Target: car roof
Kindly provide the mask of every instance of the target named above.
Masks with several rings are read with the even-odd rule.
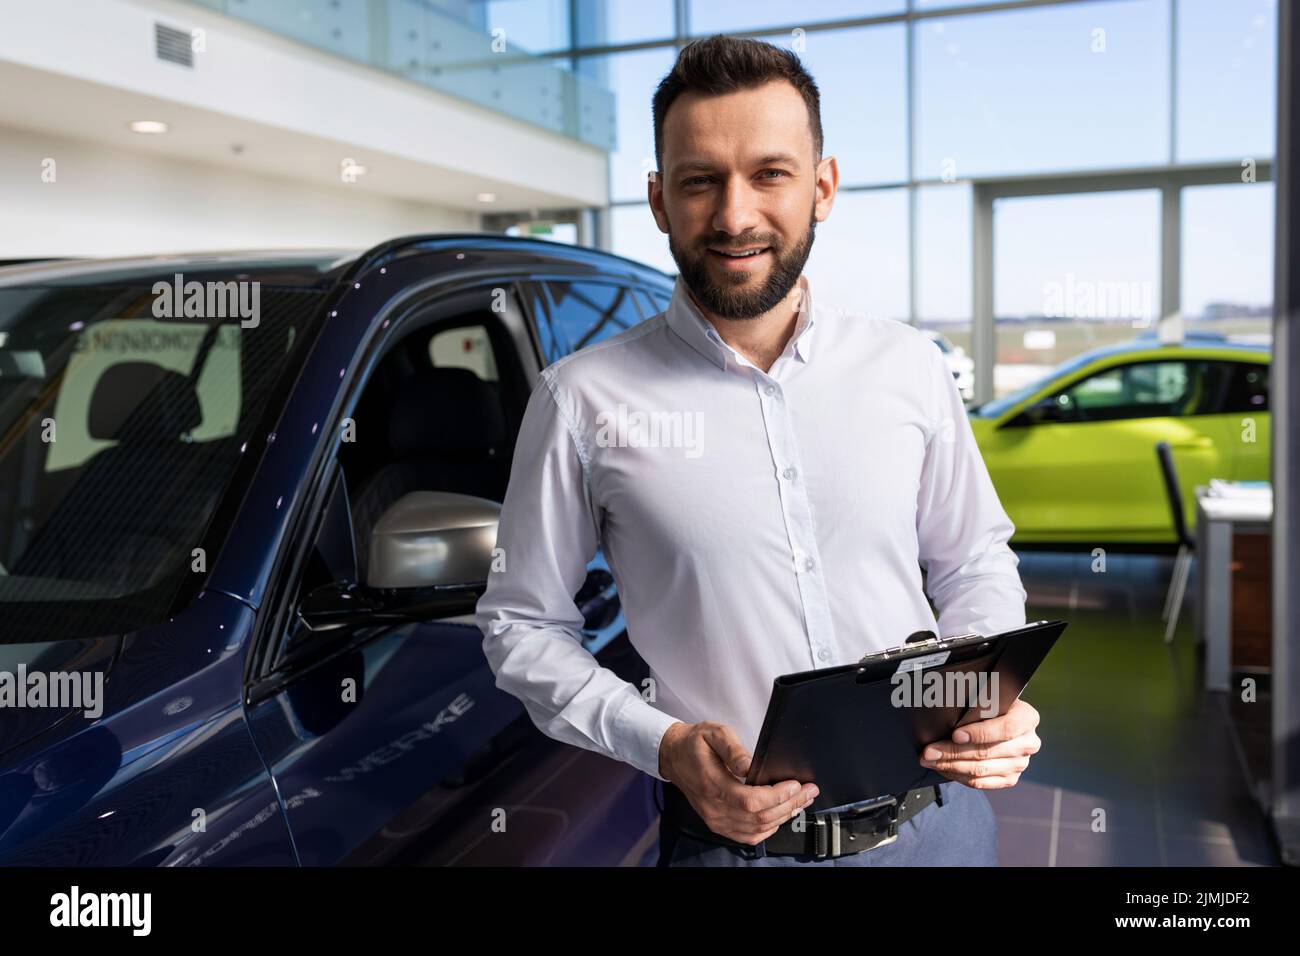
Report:
[[[1100,359],[1123,356],[1146,357],[1157,355],[1168,357],[1193,351],[1242,353],[1243,357],[1267,356],[1271,354],[1271,347],[1265,344],[1250,342],[1241,342],[1207,336],[1203,337],[1193,334],[1177,342],[1161,342],[1156,337],[1140,338],[1098,347],[1081,353],[1060,367],[1057,371],[1065,371],[1067,367],[1078,368]]]
[[[357,250],[334,249],[199,252],[127,257],[55,259],[0,267],[0,286],[121,284],[154,280],[173,271],[195,278],[205,275],[219,275],[227,278],[235,274],[245,274],[266,284],[328,287],[336,275],[354,262],[361,253]]]
[[[536,263],[552,262],[579,263],[607,269],[612,266],[619,271],[651,281],[671,281],[671,277],[644,264],[611,253],[529,237],[516,237],[479,233],[441,233],[398,237],[364,250],[340,248],[199,252],[113,258],[55,259],[0,266],[0,287],[38,285],[94,285],[153,281],[174,271],[200,281],[205,275],[227,279],[236,273],[269,285],[326,289],[351,268],[365,269],[406,256],[462,250],[505,255],[523,255]]]
[[[402,237],[372,248],[364,256],[366,268],[372,268],[397,258],[435,253],[471,251],[483,254],[516,257],[544,269],[548,263],[584,266],[606,272],[612,271],[654,283],[672,282],[673,277],[641,262],[606,251],[530,237],[515,237],[496,234],[471,233],[467,234],[434,234]],[[450,264],[444,263],[439,267],[446,268]]]

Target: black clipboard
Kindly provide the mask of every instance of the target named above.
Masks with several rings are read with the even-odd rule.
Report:
[[[949,780],[917,762],[926,744],[950,738],[955,727],[992,716],[994,687],[998,716],[1007,712],[1067,625],[1062,621],[1038,621],[994,636],[971,634],[937,638],[925,631],[911,637],[905,645],[867,656],[857,663],[785,675],[776,679],[746,781],[750,785],[766,785],[792,779],[817,784],[820,793],[807,811],[815,814]],[[940,681],[953,690],[960,678],[968,706],[934,706],[945,700],[925,692]],[[985,674],[983,687],[970,681],[966,674]]]

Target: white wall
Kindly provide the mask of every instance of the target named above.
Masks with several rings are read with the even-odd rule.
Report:
[[[205,164],[7,127],[0,127],[0,258],[55,256],[108,256],[235,249],[333,247],[365,247],[394,236],[435,231],[479,231],[475,213],[363,192],[341,182],[331,187],[241,172],[222,166]],[[42,182],[44,159],[54,159],[55,182]]]

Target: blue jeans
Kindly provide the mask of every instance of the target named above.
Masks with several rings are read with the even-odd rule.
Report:
[[[994,812],[986,794],[954,781],[948,781],[939,785],[944,798],[942,807],[932,803],[900,826],[897,839],[892,843],[834,859],[818,860],[808,855],[766,855],[761,845],[746,849],[709,843],[681,833],[669,833],[661,821],[661,856],[667,853],[669,866],[997,866],[997,830]]]

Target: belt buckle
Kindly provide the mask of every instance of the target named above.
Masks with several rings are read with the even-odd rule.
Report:
[[[852,852],[860,852],[895,842],[898,835],[898,820],[899,804],[896,796],[888,795],[877,800],[854,807],[851,811],[826,813],[813,816],[814,836],[814,854],[815,859],[837,858]],[[889,826],[884,837],[869,846],[857,847],[846,851],[842,837],[843,821],[860,817],[878,810],[883,807],[889,809]],[[856,837],[850,834],[849,840],[856,841]]]

